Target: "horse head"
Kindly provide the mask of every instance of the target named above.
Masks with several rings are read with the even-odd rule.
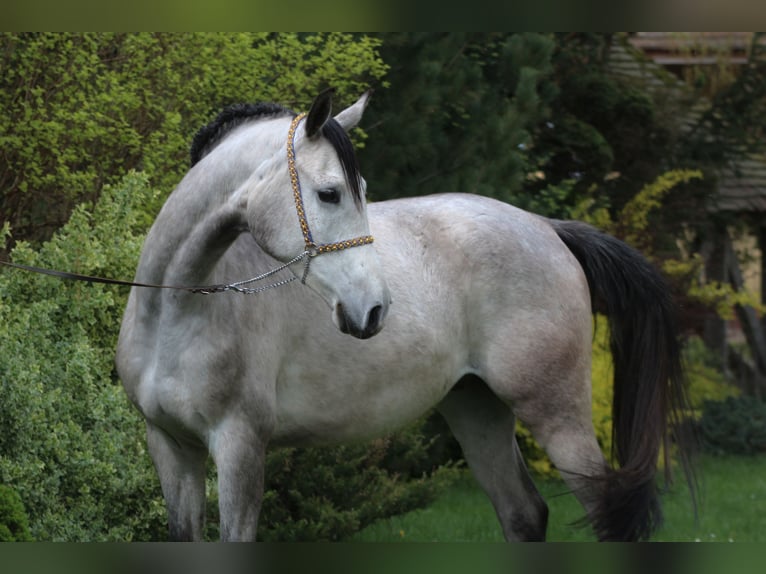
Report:
[[[370,233],[365,198],[366,185],[359,172],[352,144],[346,133],[360,121],[369,96],[369,91],[355,103],[332,118],[332,90],[326,90],[315,99],[308,113],[296,116],[282,132],[284,140],[278,151],[260,165],[251,179],[247,195],[247,216],[249,229],[262,249],[279,260],[289,261],[302,252],[306,253],[303,267],[296,263],[290,269],[329,304],[335,325],[343,332],[362,339],[371,337],[381,330],[390,302],[390,293],[381,271]]]

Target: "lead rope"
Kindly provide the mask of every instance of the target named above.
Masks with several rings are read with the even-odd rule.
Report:
[[[91,283],[97,283],[114,285],[160,289],[180,290],[198,294],[210,294],[231,291],[246,294],[254,294],[285,285],[297,279],[296,275],[269,285],[253,288],[244,288],[240,286],[265,279],[281,271],[303,259],[305,260],[302,282],[305,282],[310,260],[310,255],[309,251],[304,251],[290,261],[257,277],[230,284],[221,284],[205,286],[184,286],[144,283],[98,277],[31,266],[0,260],[0,264],[12,268],[69,280],[76,280]]]

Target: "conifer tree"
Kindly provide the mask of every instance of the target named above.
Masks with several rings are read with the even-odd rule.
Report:
[[[525,175],[531,128],[545,116],[546,104],[553,92],[544,77],[551,71],[552,38],[539,34],[418,33],[382,34],[381,57],[391,66],[383,89],[378,90],[365,118],[365,127],[369,137],[359,155],[372,198],[378,200],[440,192],[473,192],[508,200],[520,188]]]

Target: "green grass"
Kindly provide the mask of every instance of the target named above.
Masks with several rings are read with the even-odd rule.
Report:
[[[679,476],[676,483],[663,497],[665,523],[652,539],[658,541],[754,542],[766,540],[766,457],[720,457],[704,456],[699,460],[700,492],[699,519],[696,523],[688,491]],[[491,504],[467,471],[463,476],[429,507],[403,515],[379,521],[367,527],[350,540],[364,542],[393,542],[398,541],[421,542],[502,542],[502,534]],[[588,528],[577,528],[570,524],[583,516],[582,508],[561,481],[537,480],[537,485],[549,505],[548,541],[590,541],[596,540]]]

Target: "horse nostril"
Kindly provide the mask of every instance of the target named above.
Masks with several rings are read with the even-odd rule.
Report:
[[[338,326],[341,332],[347,334],[350,332],[349,325],[345,312],[341,303],[337,303],[336,308],[336,317],[338,322]]]
[[[382,305],[377,305],[370,310],[368,317],[366,332],[371,335],[377,332],[380,324],[383,309]]]

